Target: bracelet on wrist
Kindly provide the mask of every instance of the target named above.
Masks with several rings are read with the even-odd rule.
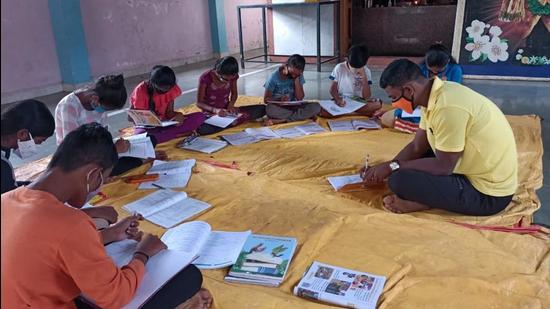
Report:
[[[145,264],[147,263],[149,259],[149,255],[148,255],[145,253],[140,251],[136,251],[134,254],[134,256],[139,255],[143,255],[141,256],[145,257]]]

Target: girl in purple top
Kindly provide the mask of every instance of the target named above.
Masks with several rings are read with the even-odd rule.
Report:
[[[207,71],[200,76],[198,90],[197,105],[207,116],[218,115],[222,117],[229,115],[243,114],[231,125],[233,126],[244,122],[261,118],[265,115],[265,105],[254,105],[238,107],[234,106],[238,96],[237,84],[239,68],[237,60],[233,57],[230,56],[219,59],[216,63],[214,69]],[[224,129],[204,123],[197,130],[199,134],[204,135],[213,134]]]

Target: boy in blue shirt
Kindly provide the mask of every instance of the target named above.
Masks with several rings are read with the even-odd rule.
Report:
[[[315,118],[320,111],[320,106],[316,103],[304,103],[300,104],[284,105],[284,102],[293,101],[301,101],[305,97],[303,86],[305,82],[303,75],[305,64],[305,58],[297,53],[288,58],[286,63],[270,74],[265,84],[264,101],[267,105],[266,112],[268,118],[265,124],[269,125],[286,122],[299,121],[311,118]]]

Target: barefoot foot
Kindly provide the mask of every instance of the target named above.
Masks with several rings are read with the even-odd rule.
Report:
[[[200,289],[195,295],[176,308],[179,309],[207,309],[211,307],[213,298],[212,297],[209,291],[203,288]]]
[[[158,160],[167,160],[168,158],[168,154],[164,151],[160,150],[156,150],[155,153],[155,159]]]
[[[428,210],[429,208],[428,206],[415,202],[405,200],[401,199],[394,194],[384,197],[383,202],[383,206],[388,210],[394,213],[398,213],[398,214],[414,212],[419,211]]]
[[[283,119],[274,119],[266,118],[263,122],[262,126],[271,126],[277,124],[284,123],[287,121]]]

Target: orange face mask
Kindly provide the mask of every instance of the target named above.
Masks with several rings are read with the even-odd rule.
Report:
[[[413,102],[407,99],[402,95],[397,100],[392,102],[392,105],[393,107],[401,109],[410,114],[414,113]]]

